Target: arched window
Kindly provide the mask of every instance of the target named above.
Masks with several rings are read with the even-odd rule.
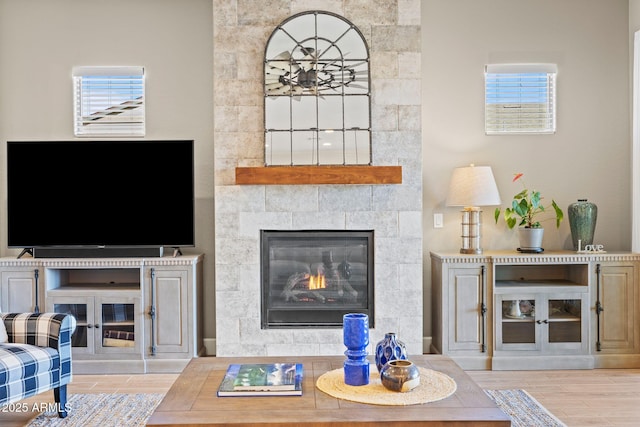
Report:
[[[368,47],[362,33],[351,22],[333,13],[321,11],[310,11],[294,15],[282,22],[272,33],[265,47],[264,72],[265,152],[265,165],[346,165],[371,164],[371,136],[369,58]]]

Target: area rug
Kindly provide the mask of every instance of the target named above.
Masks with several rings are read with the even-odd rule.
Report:
[[[144,426],[152,413],[164,396],[163,394],[71,394],[67,402],[68,414],[66,418],[59,418],[57,412],[45,412],[40,414],[29,423],[27,427],[125,427],[133,427]]]
[[[163,398],[163,394],[72,394],[68,400],[69,414],[65,419],[60,419],[56,412],[46,412],[39,415],[29,423],[27,427],[142,427]],[[524,390],[485,390],[488,396],[508,415],[512,418],[512,427],[567,427],[563,423]]]
[[[496,404],[504,412],[512,418],[512,427],[566,427],[565,424],[552,414],[528,393],[524,390],[518,389],[510,390],[485,390],[485,392]]]

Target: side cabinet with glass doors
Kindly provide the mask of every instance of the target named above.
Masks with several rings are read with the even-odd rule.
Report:
[[[86,363],[74,363],[74,373],[93,373],[91,360],[98,362],[103,366],[112,366],[106,370],[121,373],[132,373],[144,371],[144,363],[142,354],[143,332],[143,311],[141,301],[141,287],[140,268],[45,268],[47,294],[46,303],[48,311],[70,314],[76,318],[77,326],[72,336],[72,349],[74,361],[86,361]],[[108,358],[108,362],[103,359]]]
[[[495,265],[494,312],[495,336],[495,348],[493,360],[493,369],[581,369],[593,367],[593,359],[589,354],[589,303],[588,264],[575,264]]]
[[[532,254],[513,251],[497,251],[474,255],[451,253],[431,253],[432,303],[432,338],[431,351],[449,356],[466,369],[523,370],[613,368],[640,368],[640,253],[620,252],[598,252],[550,251]]]
[[[118,297],[101,296],[102,291],[97,291],[94,296],[72,296],[67,293],[63,296],[51,296],[48,300],[48,310],[53,312],[71,314],[76,318],[77,326],[72,338],[73,355],[121,354],[132,354],[140,353],[141,344],[140,339],[136,339],[136,332],[140,330],[140,323],[135,314],[140,311],[140,299],[135,296],[120,292]]]

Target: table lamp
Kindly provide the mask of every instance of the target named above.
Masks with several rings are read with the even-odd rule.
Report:
[[[487,166],[476,166],[472,164],[467,167],[455,168],[452,175],[446,205],[451,206],[463,206],[462,215],[461,230],[462,246],[459,253],[470,254],[479,254],[483,252],[481,245],[481,217],[482,211],[479,206],[501,205],[501,200],[491,168]]]

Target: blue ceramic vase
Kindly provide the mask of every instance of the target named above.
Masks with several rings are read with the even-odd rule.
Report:
[[[343,338],[344,344],[347,348],[345,354],[347,358],[344,362],[344,379],[346,384],[356,386],[367,385],[369,382],[369,361],[366,359],[367,355],[367,347],[369,343],[369,324],[368,315],[360,313],[351,313],[343,315]]]
[[[382,369],[389,361],[396,360],[407,360],[407,355],[406,346],[402,341],[398,340],[395,333],[386,333],[384,338],[376,344],[375,353],[375,362],[379,373]]]

